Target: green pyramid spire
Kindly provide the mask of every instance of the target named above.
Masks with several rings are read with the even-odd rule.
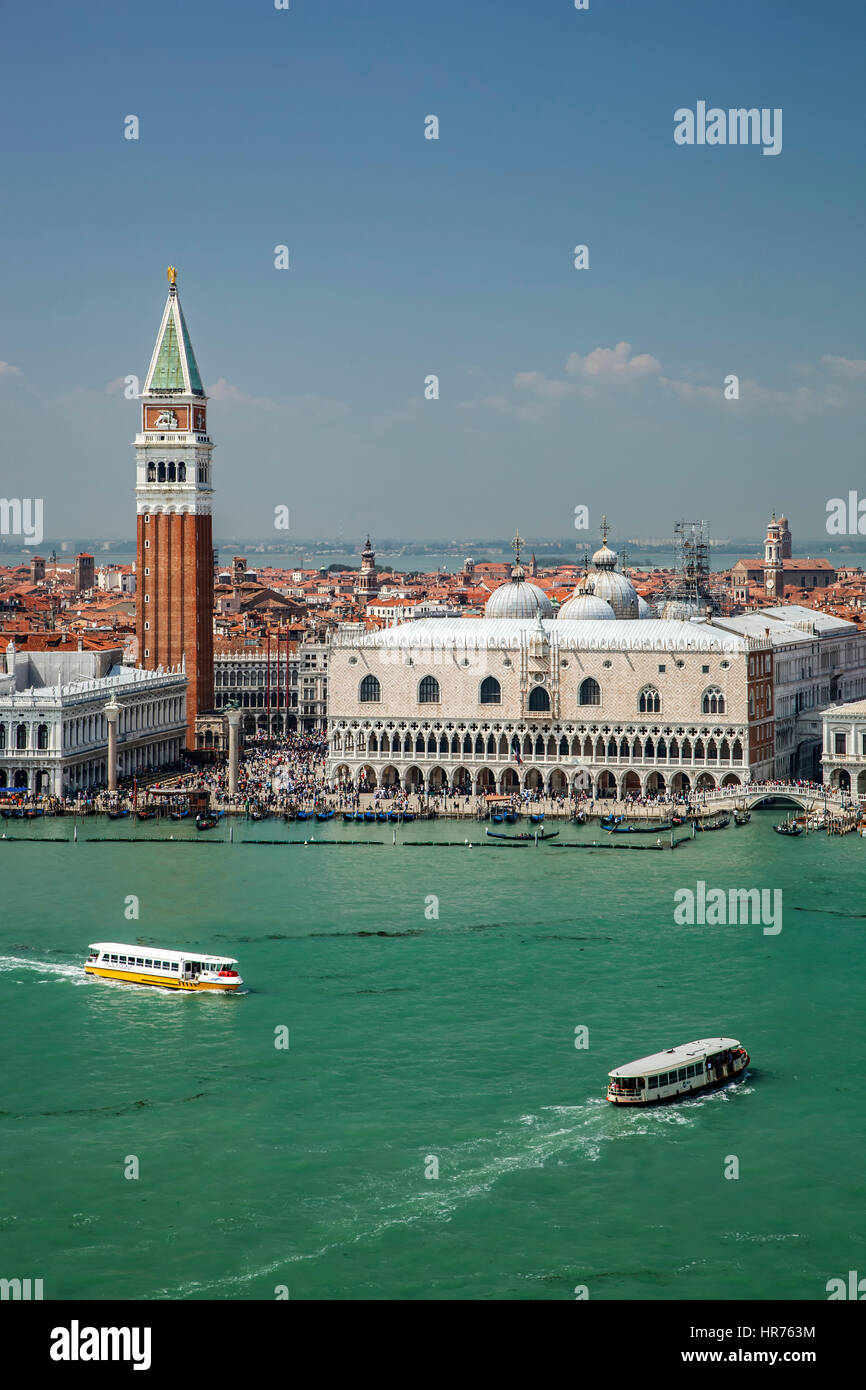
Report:
[[[205,395],[204,390],[173,276],[169,273],[170,289],[161,324],[156,347],[144,388],[144,394],[157,394],[172,393]]]

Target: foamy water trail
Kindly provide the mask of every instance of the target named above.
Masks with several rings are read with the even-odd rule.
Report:
[[[736,1094],[751,1091],[747,1082],[668,1106],[629,1110],[612,1107],[603,1096],[572,1106],[546,1106],[518,1117],[512,1124],[487,1137],[465,1141],[450,1148],[432,1143],[440,1164],[440,1179],[424,1180],[421,1156],[416,1167],[387,1179],[371,1179],[353,1192],[341,1193],[339,1201],[323,1213],[322,1221],[336,1231],[336,1237],[317,1249],[289,1255],[255,1269],[203,1284],[197,1282],[158,1291],[154,1298],[181,1298],[197,1293],[235,1290],[283,1270],[294,1264],[318,1258],[347,1245],[376,1239],[391,1227],[427,1220],[448,1220],[460,1206],[486,1193],[506,1175],[541,1167],[554,1160],[562,1164],[573,1155],[592,1163],[601,1159],[605,1146],[638,1135],[661,1133],[670,1128],[696,1125],[700,1109],[706,1105],[730,1103]]]
[[[89,983],[81,965],[63,964],[9,956],[1,956],[0,961],[0,974],[22,969],[30,970],[43,974],[66,979],[72,983],[79,985]]]

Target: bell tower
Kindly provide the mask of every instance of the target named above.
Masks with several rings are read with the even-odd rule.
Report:
[[[195,714],[213,707],[213,575],[211,441],[207,427],[207,401],[177,291],[175,267],[168,267],[169,292],[142,394],[140,429],[135,439],[137,532],[136,619],[139,665],[147,669],[184,665],[187,677],[187,748],[195,748]]]
[[[776,520],[775,511],[768,526],[765,542],[764,573],[764,587],[767,594],[777,598],[782,598],[784,585],[783,575],[782,552],[783,544],[780,523]]]

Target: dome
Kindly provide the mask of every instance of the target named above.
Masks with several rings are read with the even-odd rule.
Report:
[[[617,553],[609,547],[605,538],[601,548],[595,552],[592,558],[592,563],[596,569],[611,570],[615,568],[617,561]]]
[[[641,619],[654,619],[658,616],[656,610],[642,597],[638,594],[638,617]]]
[[[485,606],[485,616],[489,618],[529,618],[536,617],[547,618],[552,617],[554,612],[553,605],[547,594],[538,586],[527,581],[522,576],[522,572],[516,572],[511,581],[499,585],[492,593]],[[517,565],[514,570],[520,571]]]
[[[630,581],[626,576],[611,568],[602,567],[592,577],[594,596],[607,602],[612,608],[617,619],[635,619],[640,616],[638,595]]]
[[[591,592],[575,592],[570,598],[563,603],[558,612],[558,618],[562,619],[583,620],[616,620],[616,615],[611,605]]]

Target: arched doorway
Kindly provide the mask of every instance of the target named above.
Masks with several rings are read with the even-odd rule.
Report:
[[[377,775],[374,769],[368,764],[363,767],[359,775],[359,785],[364,790],[371,791],[376,789],[378,785]]]
[[[627,771],[623,779],[622,789],[624,794],[635,793],[640,793],[640,779],[638,774],[633,771]]]
[[[664,775],[658,772],[654,771],[648,775],[646,782],[646,792],[658,794],[664,792],[666,788],[666,783]]]
[[[515,769],[511,767],[507,767],[501,774],[500,783],[500,788],[504,794],[519,791],[519,781]]]
[[[728,773],[722,778],[722,787],[739,787],[741,784],[740,778],[736,774]]]
[[[383,787],[391,787],[399,785],[400,778],[397,769],[392,765],[388,765],[383,770],[381,776],[381,783]]]
[[[404,775],[404,785],[406,789],[415,792],[422,790],[424,785],[424,779],[423,774],[417,765],[412,765]]]
[[[484,767],[479,770],[476,777],[476,790],[481,793],[492,792],[495,787],[495,780],[493,772],[488,768]]]
[[[435,766],[429,771],[428,778],[428,787],[430,791],[441,791],[447,784],[447,776],[444,770],[441,766]]]
[[[696,783],[696,789],[699,791],[707,791],[715,788],[715,781],[711,774],[704,772],[699,774]]]
[[[844,791],[850,791],[851,785],[851,780],[849,771],[845,768],[834,770],[832,777],[832,785]]]
[[[542,776],[538,769],[532,768],[527,771],[524,776],[524,787],[528,790],[535,792],[541,791],[542,785]]]
[[[596,792],[599,797],[615,797],[616,793],[616,785],[614,776],[609,770],[605,769],[598,775],[596,787]]]
[[[557,796],[565,793],[567,789],[567,779],[565,774],[561,769],[557,768],[550,773],[549,780],[549,790],[552,795]]]
[[[28,775],[26,771],[18,769],[14,774],[13,788],[18,789],[28,789]]]
[[[691,786],[691,782],[689,776],[683,772],[676,772],[671,779],[671,790],[677,794],[688,792]]]

